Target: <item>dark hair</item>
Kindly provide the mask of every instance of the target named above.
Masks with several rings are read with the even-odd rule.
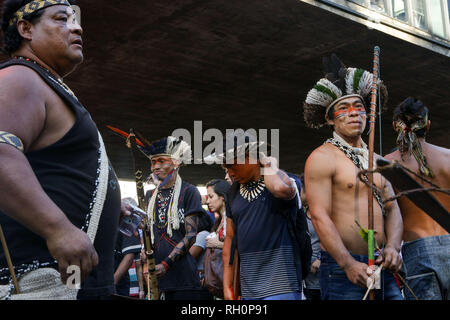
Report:
[[[211,217],[205,211],[200,217],[197,232],[198,233],[202,231],[210,231],[213,225],[213,223]]]
[[[413,97],[408,97],[403,101],[394,109],[393,116],[393,121],[401,120],[409,127],[414,123],[420,120],[425,118],[429,112],[429,110],[423,103],[423,102]],[[418,137],[425,137],[426,133],[426,128],[423,128],[415,132]]]
[[[220,196],[224,197],[225,199],[228,195],[228,192],[230,188],[230,185],[226,180],[222,179],[213,179],[206,184],[206,188],[211,187],[213,187],[214,192]]]
[[[17,29],[17,24],[15,23],[10,26],[9,23],[10,21],[18,10],[27,4],[34,0],[6,0],[3,6],[2,11],[1,27],[3,34],[3,50],[6,54],[10,55],[14,52],[19,49],[23,39],[20,35]],[[40,10],[24,16],[23,19],[28,21],[34,24],[39,22],[39,20],[43,14],[44,10]],[[70,4],[75,4],[75,1],[68,0]]]
[[[224,199],[225,204],[228,200],[228,194],[230,187],[230,185],[226,180],[222,179],[213,179],[206,184],[206,188],[211,187],[213,187],[214,192],[220,196],[224,197]],[[220,215],[220,216],[215,222],[212,228],[212,231],[216,231],[218,227],[222,221],[222,215]]]

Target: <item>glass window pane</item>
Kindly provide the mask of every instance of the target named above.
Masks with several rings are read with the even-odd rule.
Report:
[[[405,0],[392,0],[392,4],[393,16],[395,18],[403,21],[407,21],[407,16],[406,9]]]
[[[430,19],[431,20],[429,23],[431,30],[433,34],[443,38],[445,37],[444,27],[443,14],[443,9],[441,5],[441,1],[439,0],[429,0],[428,3],[428,7]]]
[[[426,20],[425,1],[426,0],[412,0],[413,22],[414,26],[422,29],[427,30]]]
[[[366,6],[366,1],[364,0],[350,0],[350,1],[358,4],[362,6]]]
[[[386,12],[386,7],[385,0],[371,0],[370,3],[370,5],[371,9],[380,12]]]

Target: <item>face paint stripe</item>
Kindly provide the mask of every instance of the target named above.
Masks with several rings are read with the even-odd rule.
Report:
[[[347,116],[352,112],[354,112],[354,111],[358,113],[358,115],[366,115],[366,111],[365,111],[364,107],[353,107],[351,106],[348,108],[349,109],[336,111],[333,113],[334,119],[337,119],[342,117]]]

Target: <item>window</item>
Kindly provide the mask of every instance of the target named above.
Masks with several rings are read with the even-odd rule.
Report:
[[[387,7],[385,1],[386,0],[371,0],[370,3],[370,7],[373,11],[374,10],[378,12],[382,12],[384,13],[387,11]]]
[[[448,19],[450,19],[450,0],[448,0]]]
[[[412,2],[413,21],[412,21],[414,26],[422,29],[427,30],[426,17],[426,7],[425,0],[412,0]]]
[[[349,4],[353,3],[364,7],[374,12],[377,12],[408,24],[413,27],[421,29],[431,35],[445,39],[450,40],[450,0],[330,0],[336,3],[347,6],[349,8],[355,8]]]
[[[358,4],[362,6],[366,6],[366,1],[364,0],[350,0],[350,1]]]
[[[407,12],[406,7],[405,0],[392,0],[392,5],[393,17],[399,20],[401,20],[407,22]]]
[[[442,38],[445,38],[445,27],[443,17],[444,16],[443,11],[442,4],[440,0],[429,0],[428,3],[429,16],[430,18],[429,24],[430,32],[433,34]]]

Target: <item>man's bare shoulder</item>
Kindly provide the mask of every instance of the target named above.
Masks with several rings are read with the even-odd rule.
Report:
[[[427,143],[427,147],[426,154],[432,166],[432,169],[437,172],[434,173],[442,175],[450,179],[450,149],[435,145]]]
[[[401,156],[399,151],[397,150],[395,150],[395,151],[391,153],[384,156],[384,158],[390,161],[396,160],[399,161],[401,160]]]
[[[450,157],[450,149],[436,145],[428,143],[427,142],[427,146],[433,150],[433,152],[439,153],[440,154],[446,157]]]
[[[325,158],[332,156],[334,157],[335,152],[336,148],[334,146],[329,143],[324,143],[313,151],[308,158],[309,159],[313,159],[315,160]]]
[[[17,112],[21,113],[25,112],[34,114],[44,112],[45,103],[48,86],[43,81],[37,73],[28,67],[19,65],[14,65],[1,70],[0,71],[0,108],[4,112],[8,112],[17,117]]]
[[[305,170],[319,170],[325,172],[330,171],[334,171],[334,168],[336,148],[329,143],[325,143],[314,150],[309,156],[306,162],[305,166]]]
[[[45,123],[46,112],[45,108],[46,100],[46,93],[45,84],[35,72],[29,68],[24,66],[14,65],[0,70],[0,111],[2,115],[0,118],[0,130],[9,132],[20,138],[24,144],[26,151],[40,134]]]
[[[17,96],[17,94],[23,94],[36,93],[40,91],[44,83],[38,74],[34,71],[28,67],[20,65],[14,65],[0,70],[0,90],[3,92],[8,91],[12,89],[21,90],[13,95]]]

